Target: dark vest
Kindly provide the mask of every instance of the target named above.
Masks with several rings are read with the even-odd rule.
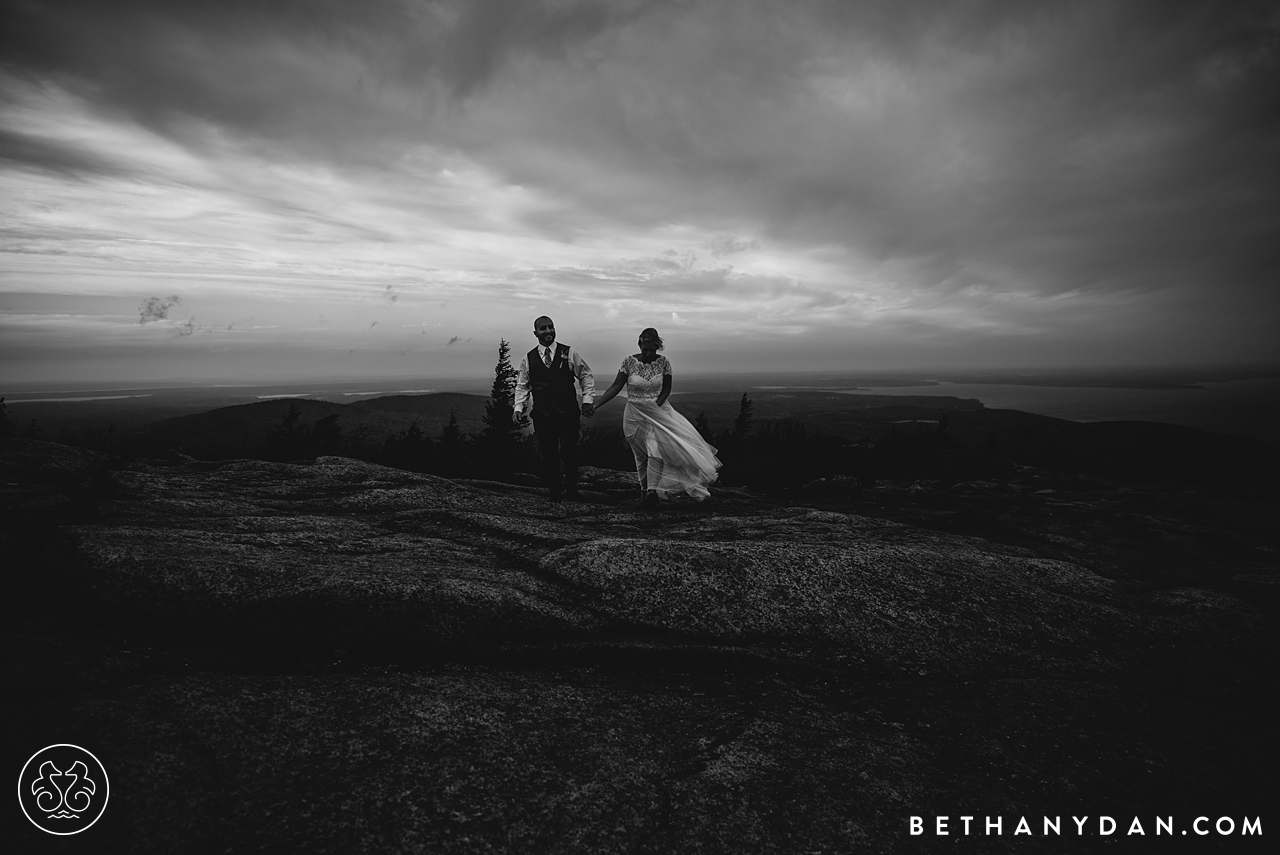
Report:
[[[543,361],[543,348],[539,345],[529,352],[526,357],[529,373],[530,388],[533,398],[533,416],[549,415],[553,412],[565,414],[578,414],[579,408],[575,386],[575,379],[569,357],[570,346],[556,342],[551,367],[546,366]]]

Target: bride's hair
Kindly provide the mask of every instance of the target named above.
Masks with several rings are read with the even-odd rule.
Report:
[[[662,350],[664,346],[663,341],[655,328],[647,328],[642,330],[639,336],[639,340],[649,336],[657,340],[658,344],[657,350]]]

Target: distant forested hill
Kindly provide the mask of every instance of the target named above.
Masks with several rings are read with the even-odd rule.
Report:
[[[756,390],[749,395],[753,419],[746,436],[735,436],[734,423],[742,405],[742,393],[700,392],[672,396],[672,404],[691,421],[699,420],[720,450],[727,480],[776,486],[792,485],[829,474],[942,479],[1007,476],[1014,465],[1029,465],[1057,471],[1166,481],[1257,483],[1280,475],[1280,450],[1275,443],[1144,421],[1082,423],[1011,410],[986,409],[976,400],[944,397],[849,395],[803,390]],[[453,414],[462,432],[474,437],[482,431],[486,396],[458,393],[384,396],[349,404],[300,399],[276,399],[159,421],[120,435],[114,450],[140,456],[155,456],[171,449],[203,459],[268,456],[267,438],[280,428],[291,407],[297,407],[297,425],[311,429],[328,417],[341,433],[345,445],[331,452],[401,465],[385,452],[387,440],[409,433],[435,442]],[[584,463],[627,466],[630,457],[618,432],[626,403],[620,398],[584,422]]]
[[[363,434],[365,442],[378,443],[416,423],[425,436],[437,437],[453,412],[462,431],[475,436],[481,429],[487,397],[460,393],[439,393],[424,395],[389,395],[346,404],[298,398],[282,398],[214,409],[206,412],[166,419],[133,429],[119,438],[124,449],[135,454],[155,453],[155,449],[172,449],[204,459],[261,456],[265,437],[281,422],[292,406],[297,406],[302,424],[312,425],[325,417],[336,416],[343,435]],[[754,417],[760,422],[790,420],[803,421],[811,432],[855,439],[894,419],[937,418],[938,411],[981,411],[983,406],[977,400],[930,396],[855,396],[803,391],[796,393],[753,392]],[[671,403],[691,420],[702,412],[715,430],[727,430],[740,410],[741,392],[710,392],[674,396]],[[587,427],[608,431],[620,428],[626,400],[620,397],[583,423]]]
[[[363,434],[366,441],[380,443],[388,436],[403,431],[416,422],[421,431],[430,436],[436,436],[454,413],[463,432],[476,433],[481,429],[486,397],[457,393],[439,393],[427,395],[403,395],[382,397],[346,404],[304,399],[277,399],[221,408],[198,414],[163,420],[132,431],[121,438],[123,447],[134,453],[154,453],[158,450],[172,449],[203,459],[222,459],[236,457],[257,457],[262,454],[266,437],[280,424],[293,405],[298,407],[301,423],[312,425],[328,416],[338,416],[338,428],[347,436]]]

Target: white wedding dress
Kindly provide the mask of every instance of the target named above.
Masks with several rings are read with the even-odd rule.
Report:
[[[715,481],[721,464],[716,455],[716,449],[704,440],[693,425],[667,402],[660,407],[655,403],[662,390],[663,375],[671,375],[671,365],[665,357],[659,355],[648,364],[631,355],[624,359],[619,371],[626,374],[627,405],[623,416],[623,432],[633,451],[641,486],[665,496],[682,492],[700,500],[709,496],[708,486]]]

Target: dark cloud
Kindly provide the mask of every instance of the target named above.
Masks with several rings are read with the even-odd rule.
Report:
[[[557,76],[524,108],[510,100],[494,106],[531,131],[510,147],[495,133],[471,140],[519,180],[551,185],[602,215],[640,228],[677,217],[707,223],[731,221],[788,245],[832,244],[900,267],[905,289],[933,288],[955,270],[1047,295],[1077,289],[1150,289],[1213,277],[1220,289],[1262,289],[1275,277],[1275,252],[1260,233],[1275,230],[1280,138],[1275,21],[1264,4],[1080,4],[991,4],[974,20],[971,6],[952,4],[891,19],[811,19],[800,5],[787,27],[766,15],[724,23],[703,53],[677,45],[700,35],[695,23],[674,34],[661,61],[645,64],[621,50],[618,73],[584,83]],[[767,61],[736,76],[715,74],[710,63],[726,52]],[[552,140],[566,157],[529,157],[529,140]],[[644,90],[678,93],[665,98],[644,97]]]
[[[433,37],[428,44],[406,50],[405,71],[422,73],[438,70],[456,95],[465,95],[488,82],[497,70],[513,57],[526,52],[552,59],[563,59],[571,48],[642,13],[652,3],[550,2],[513,3],[508,0],[472,0],[468,2],[442,4],[431,17],[429,32]]]
[[[760,244],[753,240],[746,240],[730,235],[720,235],[705,242],[705,246],[712,255],[717,258],[722,258],[737,253],[757,248]]]
[[[460,210],[450,222],[474,230],[522,227],[568,248],[680,228],[722,268],[705,269],[687,248],[661,256],[651,243],[559,267],[549,253],[514,263],[513,282],[549,283],[590,300],[659,298],[734,312],[786,310],[820,325],[874,291],[880,311],[917,312],[894,329],[932,342],[947,329],[1037,329],[1070,343],[1092,328],[1144,346],[1199,329],[1206,346],[1236,344],[1263,358],[1280,354],[1255,320],[1280,313],[1280,207],[1280,13],[1262,0],[918,3],[554,2],[366,0],[39,2],[6,3],[0,21],[0,110],[19,104],[18,84],[82,99],[92,114],[139,124],[198,152],[228,145],[253,152],[265,164],[317,163],[411,190],[382,204],[407,218],[449,215],[451,201],[436,176],[455,159],[537,202],[504,203],[507,218]],[[53,173],[105,173],[121,168],[111,153],[55,134],[47,125],[0,129],[0,160]],[[259,207],[376,243],[414,231],[335,217],[264,194]],[[767,252],[785,260],[817,260],[831,274],[819,282],[778,262],[753,274],[733,271]],[[59,252],[60,248],[22,244],[11,252]]]
[[[179,295],[171,295],[167,297],[148,297],[138,307],[140,325],[169,319],[169,311],[182,303]],[[211,328],[197,324],[195,316],[191,316],[186,321],[179,323],[172,327],[173,332],[176,337],[183,338],[190,336],[197,332],[210,332]],[[231,326],[226,327],[230,330]]]
[[[172,295],[167,297],[148,297],[138,306],[139,318],[139,323],[143,324],[168,319],[168,313],[170,309],[182,302],[178,295]]]
[[[312,156],[375,161],[405,146],[435,122],[445,120],[451,102],[479,91],[501,70],[524,55],[559,60],[574,45],[644,12],[649,3],[551,2],[368,0],[355,4],[339,0],[228,0],[214,4],[185,0],[30,0],[6,5],[0,15],[0,52],[5,70],[23,78],[52,81],[91,100],[102,111],[122,114],[195,147],[203,143],[198,123],[206,123],[257,139],[285,144]]]
[[[123,167],[116,161],[92,150],[0,127],[0,161],[24,167],[69,174],[88,173],[120,175],[130,175],[133,171]]]

